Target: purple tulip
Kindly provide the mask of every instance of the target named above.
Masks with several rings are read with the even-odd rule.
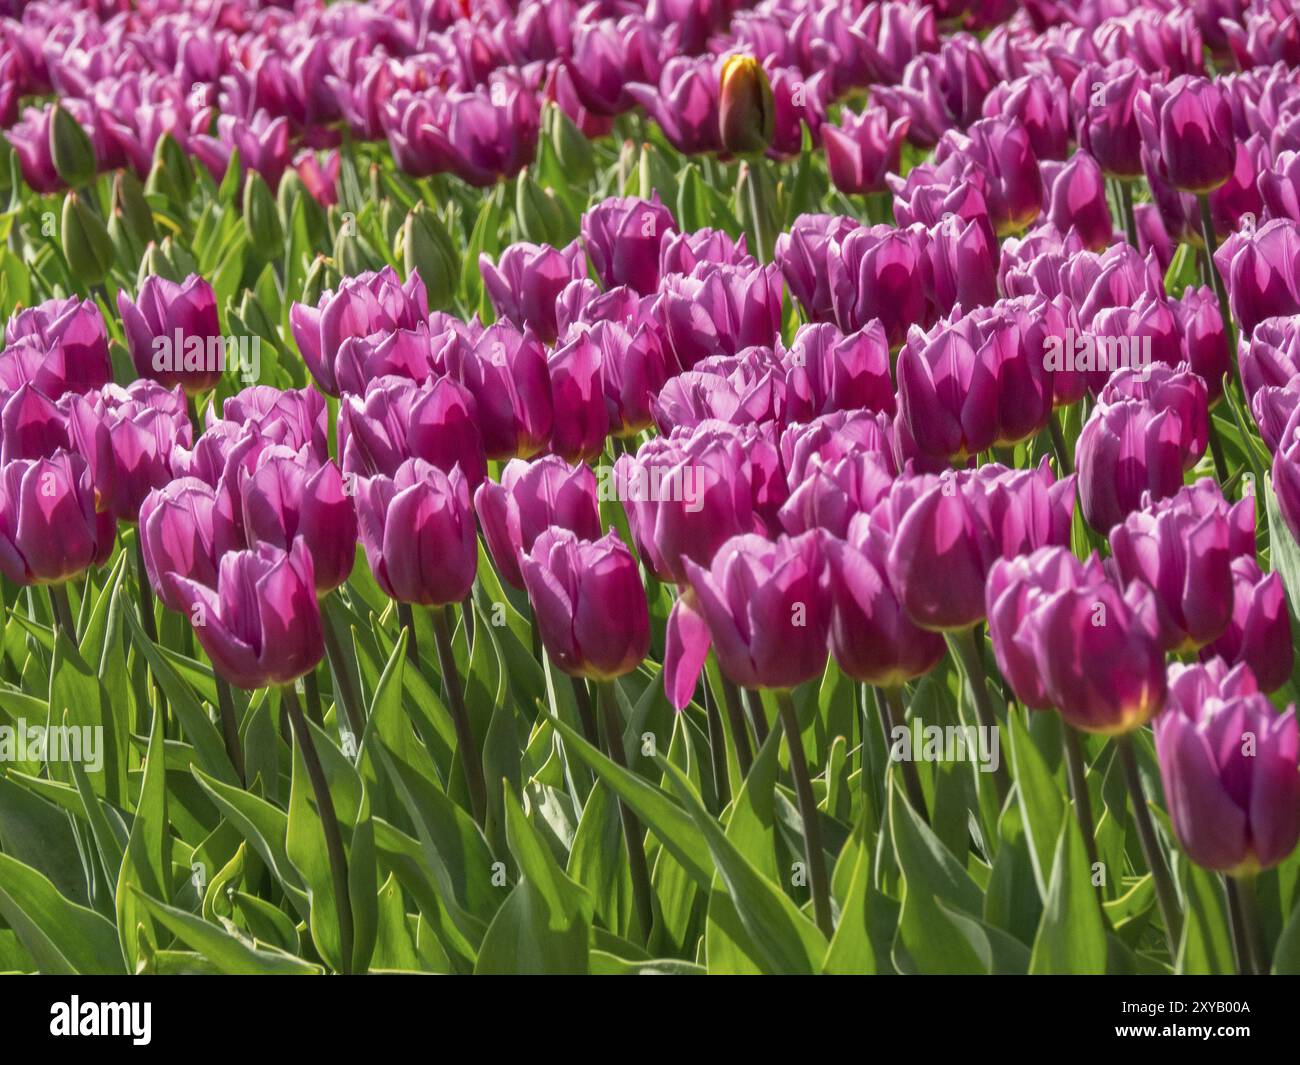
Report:
[[[570,57],[565,67],[583,107],[600,116],[613,116],[631,109],[636,102],[627,91],[627,86],[634,83],[657,83],[662,66],[663,44],[657,29],[641,18],[629,16],[616,23],[608,20],[589,22],[580,21],[574,26]]]
[[[246,689],[288,684],[314,669],[324,655],[321,619],[314,583],[311,556],[302,541],[295,541],[288,553],[267,543],[253,550],[230,551],[221,558],[215,587],[172,573],[162,579],[172,585],[170,595],[180,602],[218,675],[235,686]]]
[[[1208,441],[1209,413],[1205,383],[1184,364],[1173,367],[1158,362],[1144,369],[1126,368],[1114,373],[1098,397],[1099,404],[1104,405],[1127,399],[1146,402],[1158,410],[1169,410],[1176,414],[1181,424],[1180,447],[1188,459],[1184,461],[1188,470],[1204,454]]]
[[[788,231],[778,236],[775,243],[774,257],[791,292],[813,322],[827,322],[833,320],[834,308],[828,278],[829,263],[838,257],[838,244],[848,232],[860,226],[855,220],[842,216],[804,214],[797,217]]]
[[[426,288],[415,271],[403,285],[392,268],[386,267],[380,271],[342,280],[337,291],[325,291],[316,309],[294,302],[290,314],[290,325],[300,352],[318,386],[326,395],[338,396],[340,391],[336,374],[336,362],[341,345],[349,338],[385,334],[398,329],[413,329],[429,320]]]
[[[136,370],[142,377],[156,380],[166,388],[183,387],[189,395],[197,395],[214,387],[225,368],[225,342],[220,331],[215,294],[211,285],[200,276],[192,274],[181,284],[156,275],[145,278],[134,303],[120,290],[118,294],[118,308],[122,318],[128,346]]]
[[[424,131],[440,149],[446,160],[447,168],[469,184],[482,188],[515,176],[534,159],[540,127],[540,106],[535,94],[512,73],[504,71],[493,73],[490,83],[470,92],[454,90],[445,94],[445,110],[440,123]]]
[[[1089,153],[1099,164],[1106,175],[1123,180],[1133,180],[1143,175],[1141,156],[1142,135],[1137,116],[1137,107],[1147,90],[1148,79],[1135,65],[1128,63],[1120,67],[1105,68],[1091,64],[1084,67],[1075,83],[1074,92],[1083,96],[1083,103],[1077,121],[1077,137],[1080,149]]]
[[[941,323],[929,336],[913,330],[897,359],[899,414],[911,437],[923,452],[962,464],[969,456],[990,448],[996,436],[997,380],[993,363],[982,356],[983,348],[968,319],[958,324]],[[1050,390],[1045,405],[1050,414]]]
[[[311,385],[297,390],[281,390],[270,386],[254,385],[226,398],[222,408],[224,419],[252,429],[271,442],[296,451],[306,447],[316,463],[329,460],[326,404],[323,396]],[[210,427],[215,421],[210,409],[207,423]]]
[[[712,56],[692,56],[676,55],[666,61],[658,77],[656,84],[629,83],[624,91],[654,119],[671,145],[678,151],[687,155],[722,151],[719,129],[720,60]]]
[[[509,319],[521,329],[528,325],[543,343],[554,343],[557,333],[555,304],[560,293],[570,281],[586,276],[586,263],[579,243],[575,240],[563,250],[521,242],[511,245],[501,255],[496,265],[486,254],[480,254],[480,269],[485,287],[498,314]]]
[[[677,228],[673,217],[654,194],[650,201],[632,197],[606,199],[587,210],[582,217],[581,228],[583,243],[589,260],[606,288],[627,285],[643,296],[654,292],[659,282],[660,248],[669,231]]]
[[[1300,222],[1300,152],[1288,150],[1279,153],[1270,166],[1262,168],[1258,176],[1258,189],[1270,219],[1287,218]]]
[[[785,429],[780,440],[780,455],[789,483],[796,484],[805,479],[816,464],[831,464],[848,455],[867,453],[877,456],[890,467],[892,473],[897,475],[897,467],[893,463],[893,427],[889,415],[860,411],[839,411],[816,419],[806,424],[794,423]]]
[[[963,223],[955,214],[946,221],[938,222],[929,230],[926,251],[926,293],[936,315],[947,315],[959,307],[970,309],[992,304],[997,298],[996,282],[997,248],[987,217],[974,218]]]
[[[355,508],[338,467],[332,462],[305,462],[286,448],[274,447],[261,454],[256,470],[241,483],[242,525],[250,548],[266,542],[286,550],[300,537],[312,557],[316,592],[324,596],[349,578],[355,559],[357,524]]]
[[[492,558],[503,579],[514,588],[524,589],[524,582],[518,558],[528,553],[541,533],[554,526],[570,530],[582,540],[599,539],[601,528],[596,480],[590,468],[584,465],[571,466],[558,456],[543,456],[533,461],[511,459],[503,469],[499,484],[485,480],[475,493],[474,504]]]
[[[540,533],[528,554],[520,556],[520,566],[544,646],[557,667],[571,675],[607,681],[632,671],[642,662],[649,650],[649,616],[645,591],[633,556],[613,530],[602,539],[584,540],[569,530],[556,527]]]
[[[664,671],[666,692],[679,709],[688,703],[711,642],[723,674],[733,683],[746,688],[790,689],[821,674],[826,663],[830,608],[822,533],[814,531],[795,538],[782,536],[773,542],[753,534],[736,536],[719,548],[708,570],[687,558],[684,563],[691,586],[670,619]]]
[[[1108,246],[1115,238],[1106,191],[1104,176],[1098,164],[1086,152],[1078,151],[1065,163],[1059,166],[1044,165],[1043,170],[1044,182],[1047,189],[1047,217],[1062,233],[1074,227],[1089,249],[1099,251]]]
[[[1207,661],[1217,656],[1232,664],[1244,663],[1254,675],[1262,691],[1273,692],[1290,680],[1294,662],[1290,620],[1285,593],[1280,576],[1276,571],[1264,575],[1251,555],[1241,555],[1232,560],[1233,600],[1232,618],[1222,635],[1200,650],[1201,660]]]
[[[254,170],[265,180],[272,192],[276,192],[281,178],[292,162],[289,121],[285,116],[271,117],[264,111],[258,111],[250,120],[231,114],[221,114],[217,120],[217,135],[198,134],[190,138],[190,152],[209,169],[215,182],[223,180],[234,151],[238,149],[242,176]]]
[[[990,218],[999,237],[1019,232],[1038,217],[1042,204],[1042,183],[1038,164],[1026,129],[1018,120],[995,118],[978,120],[965,131],[951,130],[941,139],[933,158],[934,166],[944,173],[967,162],[975,164],[972,173],[984,196]]]
[[[888,345],[883,328],[877,320],[845,337],[830,323],[815,323],[799,327],[788,349],[778,339],[776,351],[786,370],[786,418],[790,421],[807,421],[838,410],[868,409],[893,414],[895,406]]]
[[[109,516],[96,515],[93,483],[86,462],[76,453],[60,450],[48,457],[7,461],[0,470],[0,574],[20,585],[61,583],[104,561],[112,551],[116,525]]]
[[[1156,720],[1156,747],[1171,821],[1180,845],[1197,865],[1234,875],[1250,875],[1278,864],[1293,851],[1300,836],[1300,776],[1297,772],[1298,738],[1294,707],[1279,715],[1269,699],[1258,692],[1248,672],[1226,672],[1220,662],[1202,666],[1170,666],[1168,710]]]
[[[1249,335],[1243,335],[1239,341],[1238,360],[1243,387],[1248,401],[1252,402],[1260,389],[1270,385],[1285,389],[1300,372],[1300,322],[1292,316],[1266,319],[1258,323]]]
[[[578,326],[571,329],[572,336],[554,350],[547,362],[554,415],[551,443],[552,452],[571,462],[584,462],[595,458],[603,452],[606,438],[611,428],[605,393],[602,349],[592,338],[590,331]]]
[[[22,384],[12,393],[3,397],[0,409],[0,461],[5,463],[18,459],[35,459],[45,457],[60,449],[70,449],[71,441],[67,411],[31,384]]]
[[[1251,333],[1259,322],[1266,318],[1293,315],[1300,312],[1300,223],[1287,219],[1275,219],[1257,230],[1235,233],[1223,243],[1215,254],[1215,262],[1229,293],[1232,315],[1240,325],[1243,335]]]
[[[988,118],[1000,116],[1018,119],[1027,131],[1035,156],[1040,160],[1066,160],[1069,155],[1069,143],[1072,132],[1066,87],[1060,79],[1048,74],[1028,74],[1013,80],[1001,82],[993,88],[983,102],[983,117]]]
[[[1208,193],[1222,185],[1232,176],[1236,163],[1237,151],[1229,104],[1220,86],[1204,78],[1180,76],[1167,85],[1152,83],[1148,102],[1140,99],[1137,106],[1138,118],[1146,145],[1160,161],[1170,183],[1179,190],[1200,194]]]
[[[928,325],[931,312],[925,293],[924,279],[927,263],[924,245],[916,231],[885,226],[857,227],[847,233],[838,244],[839,254],[827,255],[827,272],[835,320],[843,333],[855,332],[877,318],[883,326],[892,351],[901,346],[911,325]]]
[[[734,240],[724,231],[705,227],[690,233],[671,233],[663,241],[660,254],[660,277],[675,274],[691,274],[701,262],[738,267],[748,270],[754,269],[758,264],[748,253],[745,235]]]
[[[868,108],[858,116],[847,110],[841,115],[841,126],[825,125],[821,129],[830,177],[835,186],[845,193],[866,194],[886,191],[885,173],[898,173],[902,142],[909,126],[909,119],[901,118],[891,122],[882,108]]]
[[[782,285],[779,270],[772,264],[751,269],[706,263],[698,265],[691,275],[670,275],[662,280],[657,310],[665,325],[666,337],[680,367],[688,371],[704,358],[717,354],[734,355],[751,345],[771,346],[779,334],[782,317]]]
[[[665,351],[658,330],[644,324],[629,328],[617,321],[601,320],[589,326],[581,325],[571,327],[566,337],[566,344],[581,335],[597,349],[610,434],[625,438],[635,436],[653,424],[652,401],[676,369],[672,356]]]
[[[447,474],[420,458],[411,458],[401,464],[392,477],[380,475],[358,479],[356,502],[359,534],[376,581],[386,594],[399,602],[426,605],[443,605],[460,602],[469,594],[477,570],[477,540],[467,479],[457,467]]]
[[[97,304],[92,301],[69,297],[65,299],[51,299],[16,313],[6,325],[4,360],[11,358],[16,349],[27,346],[41,355],[37,372],[27,379],[47,395],[56,399],[68,392],[84,393],[101,387],[112,380],[112,368],[105,325]]]
[[[186,610],[186,602],[166,575],[171,574],[213,588],[217,588],[219,560],[228,552],[244,546],[234,525],[223,515],[213,486],[193,477],[178,477],[162,487],[152,490],[141,507],[138,533],[148,579],[155,593],[167,608],[179,612]]]
[[[1161,640],[1165,647],[1177,654],[1195,650],[1221,635],[1231,619],[1233,610],[1232,551],[1232,529],[1249,507],[1249,524],[1253,527],[1254,501],[1247,499],[1230,510],[1215,482],[1206,478],[1129,516],[1109,532],[1113,569],[1124,586],[1134,581],[1143,581],[1154,591]]]
[[[832,464],[814,463],[803,480],[795,486],[779,512],[782,528],[792,536],[814,529],[822,529],[836,537],[847,537],[851,521],[859,514],[869,513],[878,501],[887,494],[894,479],[891,464],[881,456],[866,453],[843,457]]]

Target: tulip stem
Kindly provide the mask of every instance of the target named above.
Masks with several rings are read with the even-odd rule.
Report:
[[[1048,429],[1058,468],[1058,477],[1067,476],[1073,472],[1073,465],[1069,449],[1064,436],[1060,423],[1058,411],[1054,409],[1048,421]]]
[[[242,786],[247,787],[245,764],[232,695],[229,686],[223,678],[214,673],[214,681],[216,689],[223,735],[228,756]]]
[[[146,636],[151,643],[158,644],[158,636],[155,618],[153,597],[144,558],[142,541],[138,527],[134,537],[135,559],[139,609],[141,616],[141,622]],[[158,709],[166,721],[167,705],[161,683],[154,672],[153,677]]]
[[[1229,474],[1220,438],[1212,418],[1207,419],[1208,427],[1208,440],[1214,463],[1217,478],[1221,485],[1227,481]]]
[[[78,643],[76,627],[65,585],[61,584],[51,584],[47,586],[53,614],[57,626],[65,631],[74,645]]]
[[[1134,820],[1142,850],[1153,878],[1158,904],[1164,924],[1171,957],[1176,957],[1182,928],[1182,919],[1171,874],[1159,845],[1147,805],[1131,735],[1126,734],[1115,737],[1126,785],[1134,808]]]
[[[341,703],[354,736],[359,744],[364,730],[365,721],[361,709],[361,701],[353,684],[353,678],[333,621],[328,611],[322,611],[322,628],[326,654],[334,679],[337,698]]]
[[[906,729],[906,717],[901,698],[901,689],[896,687],[876,687],[877,706],[885,736],[886,748],[890,748],[895,731],[900,728]],[[923,788],[915,762],[908,757],[897,762],[903,781],[905,792],[915,812],[928,824],[929,818]]]
[[[775,692],[781,722],[790,752],[791,771],[794,781],[798,808],[803,825],[808,877],[816,922],[823,935],[829,940],[834,932],[824,851],[821,838],[821,827],[802,741],[797,715],[790,692],[784,688]]]
[[[642,942],[649,942],[654,917],[653,895],[644,847],[643,831],[636,815],[620,797],[618,803],[628,856],[635,904]],[[624,743],[623,729],[617,707],[617,698],[614,681],[597,681],[598,701],[605,734],[606,746],[609,757],[620,769],[629,770]]]
[[[1136,224],[1131,181],[1124,179],[1115,179],[1115,185],[1118,195],[1123,219],[1123,223],[1128,242],[1136,249],[1138,246],[1138,236]]]
[[[706,714],[711,764],[714,781],[714,793],[718,809],[711,812],[716,813],[726,806],[730,799],[725,741],[721,719],[712,691],[706,682],[704,689],[704,701]]]
[[[324,720],[319,689],[315,673],[311,671],[304,675],[304,689],[307,706],[307,713],[312,723],[323,728]]]
[[[1269,965],[1266,949],[1260,932],[1255,881],[1254,875],[1237,877],[1228,874],[1225,878],[1231,928],[1240,975],[1262,975],[1267,973]]]
[[[1091,804],[1086,778],[1086,767],[1080,733],[1062,719],[1060,723],[1062,730],[1062,744],[1071,796],[1074,804],[1076,819],[1082,835],[1090,867],[1096,867],[1098,860]]]
[[[989,699],[986,672],[982,656],[973,627],[950,634],[950,640],[956,651],[970,688],[977,716],[981,725],[991,730],[999,730],[1000,726]],[[993,775],[1000,807],[1004,803],[1010,789],[1010,780],[1005,763],[1000,762]]]
[[[766,741],[769,731],[765,712],[762,705],[761,697],[753,690],[745,689],[743,696],[753,727],[757,746],[761,748]]]
[[[420,667],[420,659],[412,609],[409,603],[397,602],[397,611],[399,623],[407,632],[407,654],[408,660],[418,671]]]
[[[740,693],[732,682],[723,677],[721,681],[724,703],[736,748],[742,779],[748,776],[752,763],[752,752],[748,728],[741,703]]]
[[[1235,352],[1236,348],[1234,327],[1230,312],[1226,289],[1214,258],[1218,245],[1213,223],[1211,210],[1207,194],[1202,193],[1197,196],[1200,209],[1201,225],[1208,273],[1218,302],[1230,352]]]
[[[596,718],[589,691],[583,678],[570,675],[570,681],[584,736],[591,745],[599,748],[599,735]]]
[[[292,684],[281,687],[282,700],[311,784],[324,837],[331,871],[335,908],[339,927],[341,960],[344,974],[351,973],[354,933],[346,856],[340,827],[326,777],[307,723]]]
[[[765,214],[766,202],[765,189],[760,191],[759,184],[762,178],[759,174],[759,163],[757,159],[742,164],[742,173],[747,177],[749,206],[756,245],[754,255],[760,264],[770,260],[766,218]]]
[[[443,605],[431,608],[431,617],[440,669],[457,737],[458,751],[474,818],[481,827],[485,823],[487,803],[485,782],[482,765],[463,696],[463,691],[455,660],[449,618],[450,606]]]

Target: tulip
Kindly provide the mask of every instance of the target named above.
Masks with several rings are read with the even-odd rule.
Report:
[[[9,462],[18,459],[38,459],[71,446],[67,412],[32,384],[22,383],[10,394],[3,399],[3,406],[0,410],[0,462]]]
[[[796,485],[778,513],[783,527],[789,535],[798,535],[813,529],[821,529],[836,537],[846,537],[851,522],[859,514],[868,513],[881,498],[887,494],[894,479],[890,463],[880,456],[868,453],[842,457],[832,465],[815,464],[804,479]]]
[[[118,295],[118,306],[123,322],[129,350],[137,372],[170,389],[179,385],[190,395],[197,395],[214,387],[225,367],[225,344],[218,319],[215,294],[210,284],[200,276],[191,274],[182,285],[161,277],[148,277],[142,285],[133,303],[122,290]]]
[[[804,214],[797,217],[787,232],[780,234],[775,241],[774,257],[791,292],[813,322],[827,322],[832,320],[834,313],[831,291],[828,282],[829,263],[838,257],[838,251],[833,250],[847,233],[860,226],[855,220],[842,216]]]
[[[1082,91],[1085,101],[1077,121],[1077,135],[1080,148],[1094,158],[1107,176],[1129,181],[1139,178],[1143,173],[1141,158],[1142,132],[1138,124],[1137,104],[1147,90],[1148,78],[1135,66],[1129,63],[1122,67],[1104,68],[1090,64],[1079,75],[1075,88],[1076,93]]]
[[[570,57],[565,67],[583,107],[600,116],[614,116],[630,109],[636,104],[628,92],[629,84],[657,82],[662,63],[662,44],[658,30],[642,19],[631,17],[616,22],[608,20],[590,22],[580,21],[574,26]]]
[[[1203,195],[1223,185],[1233,175],[1237,151],[1228,101],[1220,86],[1204,78],[1180,76],[1167,85],[1151,84],[1149,103],[1140,100],[1137,111],[1144,138],[1153,153],[1157,153],[1170,183],[1179,190]]]
[[[25,341],[46,355],[31,382],[48,395],[56,398],[67,392],[84,393],[103,386],[112,380],[112,368],[105,325],[97,304],[93,300],[51,299],[17,312],[7,323],[5,329],[6,353]]]
[[[1053,592],[1031,609],[1019,627],[1018,638],[1041,672],[1044,694],[1068,724],[1080,730],[1105,735],[1121,735],[1141,726],[1162,709],[1165,695],[1164,659],[1153,618],[1155,609],[1150,590],[1143,584],[1134,584],[1126,594],[1102,579]]]
[[[784,405],[784,370],[771,348],[755,345],[734,356],[718,356],[703,360],[696,369],[671,377],[651,404],[653,418],[662,433],[679,426],[694,427],[703,421],[713,419],[737,425],[758,425],[779,419]]]
[[[183,605],[199,641],[220,678],[245,690],[290,683],[313,670],[323,657],[324,645],[310,554],[303,543],[296,540],[288,552],[266,543],[253,550],[229,551],[220,560],[215,587],[172,573],[162,579],[171,585],[170,596]]]
[[[651,403],[676,368],[672,358],[665,350],[657,329],[643,324],[632,330],[615,321],[599,321],[588,327],[579,326],[570,330],[569,337],[582,332],[598,350],[610,434],[625,438],[637,435],[653,423]]]
[[[602,348],[593,341],[590,332],[576,326],[576,334],[554,350],[547,363],[554,414],[551,443],[552,451],[571,462],[586,462],[601,455],[610,427],[609,413],[605,398]]]
[[[745,235],[734,240],[725,231],[704,227],[693,232],[669,234],[662,243],[660,258],[660,277],[672,274],[691,274],[701,262],[740,267],[750,271],[758,264],[748,253]]]
[[[977,308],[994,303],[997,297],[996,282],[996,243],[986,217],[972,219],[964,223],[955,215],[948,220],[937,223],[928,232],[925,263],[929,273],[924,276],[926,295],[937,315],[948,315],[958,307]]]
[[[1168,650],[1181,653],[1197,649],[1221,635],[1231,619],[1233,610],[1231,528],[1229,509],[1214,481],[1206,479],[1129,516],[1109,532],[1113,568],[1123,584],[1143,581],[1154,591],[1161,639]],[[1247,500],[1237,507],[1248,507],[1253,520],[1253,501]]]
[[[1185,468],[1190,468],[1204,453],[1208,440],[1209,416],[1206,387],[1203,380],[1183,362],[1174,368],[1159,362],[1142,369],[1132,367],[1116,371],[1098,396],[1098,404],[1110,404],[1125,399],[1144,401],[1158,410],[1169,410],[1176,414],[1181,424],[1180,447],[1186,457]]]
[[[726,58],[722,64],[719,89],[719,140],[724,150],[733,155],[750,155],[765,151],[771,142],[774,133],[775,105],[771,83],[762,66],[752,56],[735,54]]]
[[[708,355],[734,355],[751,345],[771,346],[779,334],[782,314],[782,288],[779,270],[772,264],[752,269],[703,263],[689,275],[670,275],[662,280],[657,308],[664,325],[666,337],[679,365],[688,371]]]
[[[1205,381],[1209,402],[1212,407],[1222,398],[1224,377],[1232,372],[1232,364],[1227,334],[1217,298],[1208,286],[1188,287],[1181,300],[1170,301],[1169,306],[1177,320],[1182,337],[1183,355],[1194,371]]]
[[[210,588],[217,588],[219,560],[228,552],[242,548],[238,532],[217,505],[217,494],[212,486],[194,477],[178,477],[162,487],[151,490],[140,508],[139,536],[146,573],[154,592],[167,608],[179,612],[186,610],[186,600],[176,592],[176,586],[167,578],[169,574],[194,581]]]
[[[778,338],[776,351],[786,370],[786,418],[791,421],[806,421],[834,411],[866,409],[893,414],[895,404],[891,377],[889,350],[883,328],[877,320],[855,333],[844,337],[832,324],[814,323],[799,328],[787,350]]]
[[[355,559],[357,528],[356,512],[338,468],[331,460],[322,463],[304,462],[287,448],[270,448],[260,456],[256,470],[241,484],[242,524],[250,548],[266,542],[286,550],[300,537],[312,558],[316,592],[324,596],[349,578]]]
[[[255,430],[270,441],[296,451],[306,447],[316,462],[325,462],[329,458],[325,400],[311,385],[298,390],[281,390],[270,386],[254,385],[226,398],[222,408],[225,419]],[[207,424],[211,426],[216,421],[210,411]]]
[[[452,305],[460,284],[461,260],[451,236],[441,218],[422,203],[418,203],[407,216],[400,234],[402,256],[409,283],[422,280],[428,307],[445,310]]]
[[[721,151],[718,95],[720,86],[719,61],[711,56],[693,56],[675,55],[665,63],[655,84],[629,83],[625,92],[654,119],[669,142],[677,151],[687,155]]]
[[[1277,219],[1254,231],[1233,233],[1217,250],[1214,259],[1229,295],[1232,315],[1239,324],[1243,335],[1251,334],[1258,323],[1266,318],[1293,315],[1300,311],[1300,224],[1288,219]]]
[[[1200,656],[1203,662],[1219,656],[1230,664],[1245,664],[1255,676],[1261,690],[1272,693],[1290,680],[1293,666],[1293,651],[1289,612],[1280,573],[1274,572],[1264,575],[1251,555],[1241,555],[1232,559],[1233,599],[1232,618],[1222,635],[1201,649]]]
[[[579,242],[575,241],[562,250],[543,245],[517,243],[504,250],[496,264],[486,255],[480,255],[480,269],[486,290],[498,314],[510,319],[519,329],[529,326],[544,344],[554,344],[557,335],[556,302],[561,292],[570,281],[586,276],[586,263]]]
[[[1027,131],[1034,153],[1039,160],[1066,160],[1069,155],[1069,143],[1072,131],[1066,86],[1055,76],[1047,74],[1027,74],[1013,80],[1001,82],[993,88],[983,103],[983,117],[988,118],[1000,116],[1018,119]]]
[[[289,123],[285,116],[272,117],[263,110],[248,119],[231,114],[223,114],[218,117],[216,135],[198,134],[190,139],[190,152],[212,172],[214,181],[222,182],[234,151],[238,149],[242,176],[251,171],[258,172],[273,192],[278,188],[281,178],[290,167],[292,160]]]
[[[1141,505],[1147,491],[1153,501],[1171,497],[1182,485],[1183,471],[1201,457],[1185,448],[1185,424],[1178,414],[1171,409],[1159,410],[1149,402],[1127,399],[1111,404],[1099,404],[1083,428],[1076,447],[1080,499],[1084,516],[1093,529],[1106,533]]]
[[[955,166],[967,160],[974,164],[973,174],[986,200],[989,216],[999,236],[1016,233],[1028,226],[1040,213],[1042,201],[1042,184],[1038,163],[1030,143],[1028,132],[1018,121],[997,118],[978,120],[964,132],[952,130],[945,134],[935,151],[932,163],[942,169],[946,161]]]
[[[1258,176],[1258,189],[1270,219],[1287,218],[1300,222],[1300,152],[1288,150],[1279,153],[1270,165],[1261,169]]]
[[[680,709],[688,702],[711,641],[723,675],[733,683],[746,688],[790,689],[822,673],[826,659],[830,612],[822,534],[815,531],[793,538],[783,536],[772,542],[754,534],[735,536],[722,545],[707,569],[689,559],[683,559],[691,591],[670,622],[668,659],[665,663],[665,685],[671,701]]]
[[[916,233],[884,226],[854,228],[839,241],[839,254],[828,254],[828,278],[835,321],[843,332],[854,332],[877,318],[883,325],[891,351],[901,346],[911,325],[927,325],[931,312],[924,290],[925,252]]]
[[[822,127],[827,165],[832,181],[837,188],[846,193],[859,195],[886,191],[885,174],[899,172],[901,145],[909,125],[909,119],[901,118],[891,122],[885,111],[879,108],[868,108],[858,116],[847,110],[842,113],[840,126],[826,125]]]
[[[968,325],[952,326],[941,324],[930,337],[914,330],[898,356],[899,416],[922,451],[963,464],[968,456],[989,449],[996,436],[997,380],[990,362],[976,354],[977,340]]]
[[[0,467],[0,573],[9,580],[21,585],[62,583],[105,561],[113,546],[115,523],[96,516],[93,485],[87,463],[77,454],[61,450],[46,458],[12,460]]]
[[[1060,167],[1043,167],[1048,202],[1047,217],[1062,233],[1073,227],[1078,231],[1085,245],[1092,250],[1102,250],[1114,240],[1114,234],[1103,174],[1098,164],[1085,152],[1079,151]]]
[[[1300,324],[1293,316],[1266,319],[1257,324],[1249,336],[1243,335],[1239,343],[1238,360],[1242,382],[1247,399],[1253,401],[1260,389],[1270,385],[1286,389],[1300,372]]]
[[[606,288],[625,284],[644,296],[658,287],[660,248],[669,231],[677,228],[672,216],[655,195],[649,201],[633,197],[607,199],[587,210],[582,217],[581,226],[582,239],[588,258]]]
[[[1300,777],[1295,766],[1300,745],[1293,706],[1280,715],[1266,697],[1252,689],[1254,682],[1209,666],[1170,667],[1169,708],[1156,722],[1156,747],[1169,813],[1180,845],[1197,865],[1241,877],[1275,866],[1293,851],[1300,833]]]
[[[833,464],[837,460],[850,454],[867,453],[879,456],[896,476],[897,469],[893,462],[893,436],[891,420],[887,414],[874,414],[868,411],[839,411],[804,424],[796,423],[787,427],[782,434],[779,447],[781,462],[789,482],[795,484],[803,480],[817,463]]]
[[[358,479],[356,502],[359,534],[375,578],[385,594],[402,603],[441,605],[460,602],[469,594],[477,569],[477,541],[466,477],[454,467],[449,475],[420,458],[403,461],[392,477],[381,475]]]

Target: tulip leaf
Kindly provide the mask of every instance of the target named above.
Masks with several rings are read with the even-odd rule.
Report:
[[[140,941],[140,933],[151,925],[147,911],[142,910],[139,901],[141,896],[170,899],[171,839],[167,820],[166,773],[161,713],[155,713],[143,769],[143,779],[138,803],[116,884],[116,914],[123,955],[133,967],[139,967],[146,952]],[[151,933],[153,945],[161,945]]]
[[[60,975],[121,974],[125,972],[117,932],[112,923],[96,913],[65,898],[43,874],[7,854],[0,853],[0,913],[42,973]]]
[[[1074,817],[1064,817],[1056,848],[1041,921],[1034,943],[1029,972],[1033,974],[1101,974],[1105,972],[1107,955],[1106,933],[1099,902],[1091,882],[1091,870],[1081,832]]]
[[[1048,899],[1054,852],[1059,848],[1062,820],[1065,815],[1065,803],[1054,778],[1038,751],[1019,713],[1012,710],[1008,717],[1017,793],[1035,879],[1044,902]]]
[[[1176,863],[1185,901],[1185,916],[1175,966],[1179,974],[1199,975],[1231,974],[1236,971],[1225,900],[1220,877],[1188,861],[1178,853]]]

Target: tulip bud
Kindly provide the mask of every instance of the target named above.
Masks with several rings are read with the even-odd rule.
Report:
[[[87,287],[100,283],[107,274],[115,258],[115,248],[106,228],[99,216],[74,193],[69,193],[64,201],[61,231],[64,254],[74,278]]]
[[[117,172],[114,181],[112,201],[115,213],[120,212],[122,224],[129,235],[143,248],[156,239],[156,228],[154,224],[152,210],[145,197],[143,186],[133,171],[126,169]]]
[[[96,157],[90,137],[75,118],[60,104],[56,103],[53,108],[50,123],[50,153],[55,169],[70,188],[77,188],[92,180],[96,172]]]
[[[170,255],[171,243],[169,238],[160,243],[151,242],[145,249],[137,276],[137,289],[141,286],[148,277],[157,276],[180,282],[186,274],[172,260]]]
[[[258,257],[270,257],[276,254],[284,239],[284,232],[277,210],[276,202],[263,178],[255,171],[249,171],[245,182],[243,198],[243,219],[250,247]]]
[[[774,133],[775,115],[774,95],[767,75],[756,58],[746,55],[732,55],[723,62],[719,92],[719,135],[724,150],[734,155],[756,154],[765,151],[771,142]]]
[[[170,133],[163,133],[155,149],[153,165],[145,185],[146,193],[161,193],[174,207],[188,204],[194,189],[194,173],[187,155]]]
[[[562,172],[570,178],[575,186],[581,187],[588,183],[594,171],[593,156],[590,141],[560,107],[553,106],[549,108],[551,116],[551,143]]]
[[[526,241],[537,244],[548,244],[558,247],[571,237],[576,228],[552,190],[542,188],[525,167],[520,173],[516,181],[516,212],[520,231]]]
[[[426,289],[429,307],[434,310],[450,308],[459,284],[460,260],[445,226],[439,217],[420,203],[408,214],[402,233],[402,243],[405,266],[408,276],[417,272]]]
[[[335,274],[330,268],[328,261],[325,256],[318,254],[308,271],[305,279],[301,303],[308,306],[314,306],[319,303],[322,293],[331,288],[337,281]]]

